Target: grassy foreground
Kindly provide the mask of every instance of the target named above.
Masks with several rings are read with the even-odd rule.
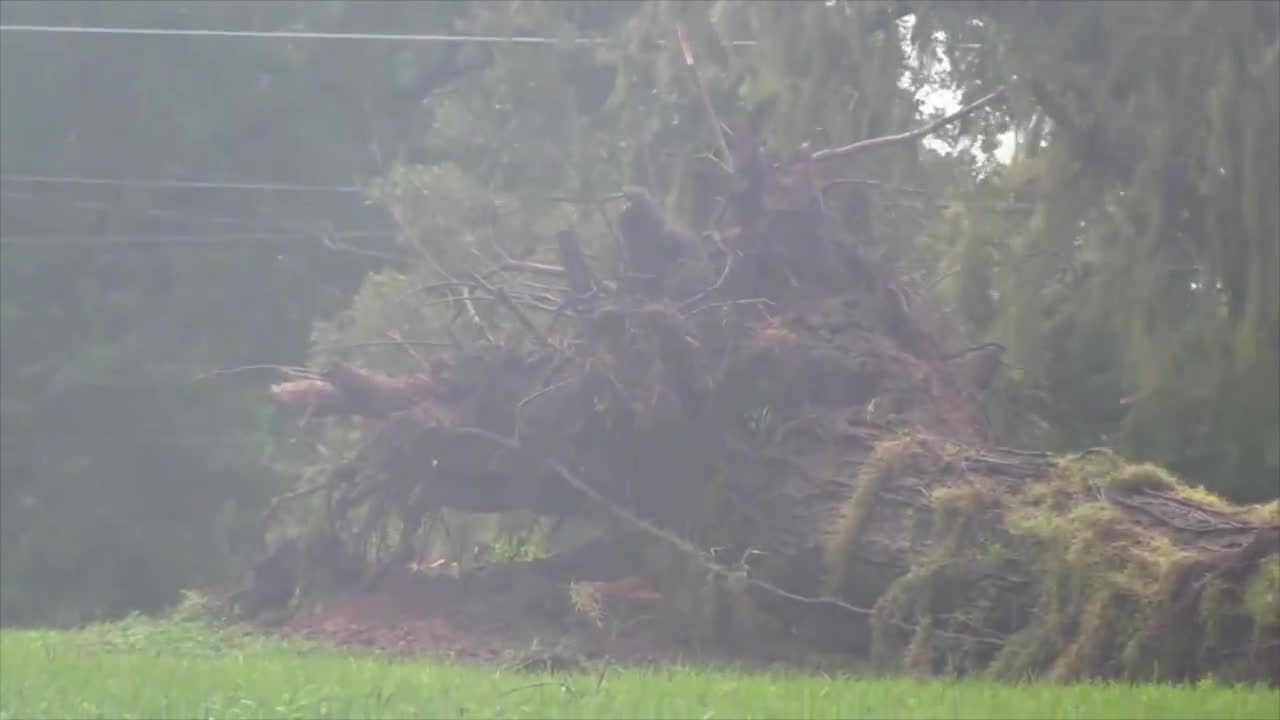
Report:
[[[75,631],[0,631],[0,719],[72,718],[844,718],[1277,718],[1280,690],[1202,685],[1191,687],[1096,685],[1005,685],[976,681],[959,682],[739,673],[683,667],[658,670],[611,670],[603,675],[539,676],[491,669],[353,655],[215,631],[193,623],[165,623],[134,619]]]

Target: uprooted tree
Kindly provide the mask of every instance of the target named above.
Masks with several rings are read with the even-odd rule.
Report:
[[[886,264],[861,251],[824,205],[815,164],[877,143],[778,157],[744,124],[720,137],[726,199],[701,237],[677,229],[643,189],[627,189],[607,216],[618,259],[614,268],[582,251],[578,227],[565,227],[557,237],[558,262],[506,256],[464,272],[450,271],[416,297],[450,308],[453,321],[438,338],[385,341],[419,363],[418,372],[392,376],[347,362],[273,387],[274,401],[303,415],[361,418],[359,449],[272,507],[273,519],[289,503],[311,498],[315,531],[287,542],[242,597],[246,605],[283,605],[320,559],[349,584],[411,559],[423,525],[440,510],[592,517],[607,529],[597,541],[531,565],[556,581],[648,576],[661,592],[664,621],[679,634],[742,652],[797,637],[824,651],[868,656],[885,666],[927,672],[990,670],[1000,676],[1191,678],[1208,674],[1279,681],[1280,520],[1274,507],[1236,507],[1178,481],[1156,466],[1130,464],[1103,448],[1065,457],[996,447],[987,434],[977,396],[998,361],[998,347],[952,354]],[[999,99],[998,90],[957,115]]]
[[[333,347],[316,361],[322,368],[272,388],[273,400],[307,419],[330,416],[326,457],[268,512],[275,547],[238,599],[247,615],[333,584],[377,583],[384,570],[411,560],[441,517],[453,511],[589,518],[604,531],[578,548],[524,564],[513,582],[538,576],[556,583],[647,576],[657,587],[664,622],[676,635],[743,653],[790,641],[818,650],[870,657],[884,666],[927,672],[988,670],[1004,677],[1266,677],[1280,662],[1280,506],[1235,507],[1150,465],[1129,463],[1104,448],[1059,456],[1000,448],[986,429],[979,393],[1001,361],[998,345],[960,351],[923,284],[910,277],[881,203],[851,190],[895,185],[905,177],[880,165],[883,181],[826,173],[833,159],[855,157],[874,168],[871,149],[910,148],[929,132],[983,119],[1005,94],[984,86],[972,104],[944,121],[889,136],[915,108],[896,83],[904,63],[893,23],[909,13],[901,3],[793,4],[717,2],[709,20],[699,4],[657,2],[634,11],[630,50],[599,59],[572,45],[535,56],[512,46],[439,105],[431,134],[440,142],[428,167],[394,169],[379,198],[397,214],[416,273],[379,275],[368,283],[346,319],[371,341],[346,345],[360,361],[340,362]],[[522,21],[555,34],[565,21],[596,30],[611,7],[524,5]],[[743,29],[763,37],[751,70],[731,56],[695,67],[692,51]],[[775,155],[762,139],[766,121],[780,144],[797,147],[813,128],[872,139],[840,147]],[[477,5],[474,35],[514,32],[502,3]],[[714,108],[769,98],[781,107],[721,125]],[[540,198],[565,212],[534,211],[511,187],[552,187],[566,196]],[[702,133],[667,118],[697,107]],[[555,108],[530,114],[528,105],[550,98]],[[601,198],[598,188],[644,185]],[[596,92],[597,75],[612,78],[612,91]],[[710,139],[714,157],[690,160]],[[986,261],[966,255],[962,276]],[[1008,94],[1025,100],[1020,76]],[[492,137],[525,139],[491,148]]]

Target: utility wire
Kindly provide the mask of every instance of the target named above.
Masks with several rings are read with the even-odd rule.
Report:
[[[244,31],[166,28],[141,28],[17,25],[0,25],[0,31],[57,34],[85,34],[108,35],[217,37],[271,38],[276,39],[321,39],[344,40],[436,42],[499,44],[556,45],[566,42],[576,45],[593,46],[609,44],[614,41],[602,38],[571,38],[563,39],[534,36],[514,36],[510,37],[471,35],[426,34],[342,33],[291,31]],[[757,41],[741,40],[728,43],[734,46],[755,46]]]
[[[247,183],[190,181],[157,179],[97,178],[65,176],[19,175],[0,175],[0,181],[39,184],[85,185],[97,185],[164,188],[217,189],[259,191],[318,192],[345,193],[364,193],[366,189],[356,186],[323,186],[280,183]]]
[[[182,245],[199,245],[264,241],[281,241],[285,242],[308,241],[323,244],[324,238],[340,240],[387,238],[396,237],[398,233],[387,231],[351,231],[335,233],[242,233],[220,234],[154,235],[0,235],[0,245],[35,244],[52,244],[56,243],[104,245],[154,245],[159,244]]]
[[[16,192],[0,190],[0,198],[10,198],[26,200],[38,203],[49,202],[76,209],[97,212],[119,210],[118,206],[106,203],[84,200],[69,199],[55,195],[40,195],[24,192]],[[152,207],[137,212],[148,217],[166,218],[190,222],[206,222],[212,224],[234,225],[242,227],[255,227],[253,219],[245,217],[205,216],[160,209]]]

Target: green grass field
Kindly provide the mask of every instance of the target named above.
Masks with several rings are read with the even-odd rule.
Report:
[[[72,718],[990,718],[1280,718],[1280,690],[1217,686],[1005,685],[976,681],[959,682],[739,673],[677,666],[660,670],[622,670],[555,677],[429,662],[382,659],[215,631],[194,623],[165,623],[134,619],[75,631],[0,631],[0,719]]]

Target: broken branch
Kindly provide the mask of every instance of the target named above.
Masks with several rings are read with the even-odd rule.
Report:
[[[824,149],[813,154],[813,160],[818,162],[842,157],[891,145],[917,140],[933,133],[946,125],[969,115],[1003,97],[1006,92],[1006,86],[1001,86],[993,92],[954,112],[917,129],[897,134],[864,140],[840,147]]]

